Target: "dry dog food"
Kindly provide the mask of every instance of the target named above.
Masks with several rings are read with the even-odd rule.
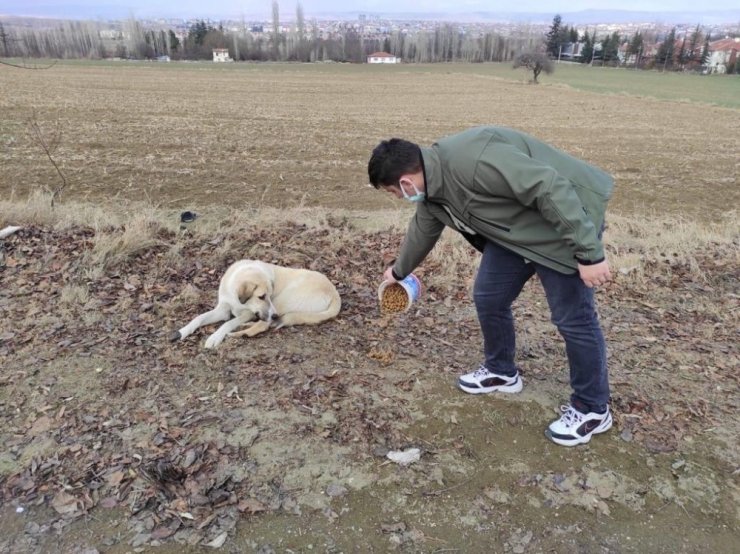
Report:
[[[403,287],[399,283],[394,283],[387,286],[382,293],[381,302],[381,312],[386,313],[395,313],[402,312],[407,308],[409,301],[407,293]]]

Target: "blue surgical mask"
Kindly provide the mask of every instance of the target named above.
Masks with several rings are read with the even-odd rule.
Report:
[[[416,194],[412,195],[408,195],[402,186],[399,185],[403,196],[407,201],[414,203],[423,202],[427,195],[423,192],[419,191],[413,183],[411,184]]]

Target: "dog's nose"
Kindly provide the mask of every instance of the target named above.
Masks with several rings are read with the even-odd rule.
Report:
[[[279,317],[280,316],[276,313],[273,313],[271,317],[272,320],[277,320]]]

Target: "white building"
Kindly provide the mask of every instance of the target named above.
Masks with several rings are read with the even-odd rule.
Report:
[[[718,73],[722,74],[726,73],[728,66],[734,66],[740,51],[740,38],[726,38],[721,40],[715,41],[709,44],[709,58],[707,62],[707,73]]]
[[[384,52],[376,52],[371,54],[367,58],[367,63],[371,64],[376,63],[391,63],[393,64],[401,62],[401,59],[388,53]]]
[[[213,52],[213,62],[228,62],[233,60],[229,57],[229,53],[228,49],[213,49],[212,54]]]

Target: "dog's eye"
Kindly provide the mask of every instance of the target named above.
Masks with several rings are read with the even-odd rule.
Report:
[[[258,297],[261,300],[265,300],[266,298],[266,294],[263,294]]]

